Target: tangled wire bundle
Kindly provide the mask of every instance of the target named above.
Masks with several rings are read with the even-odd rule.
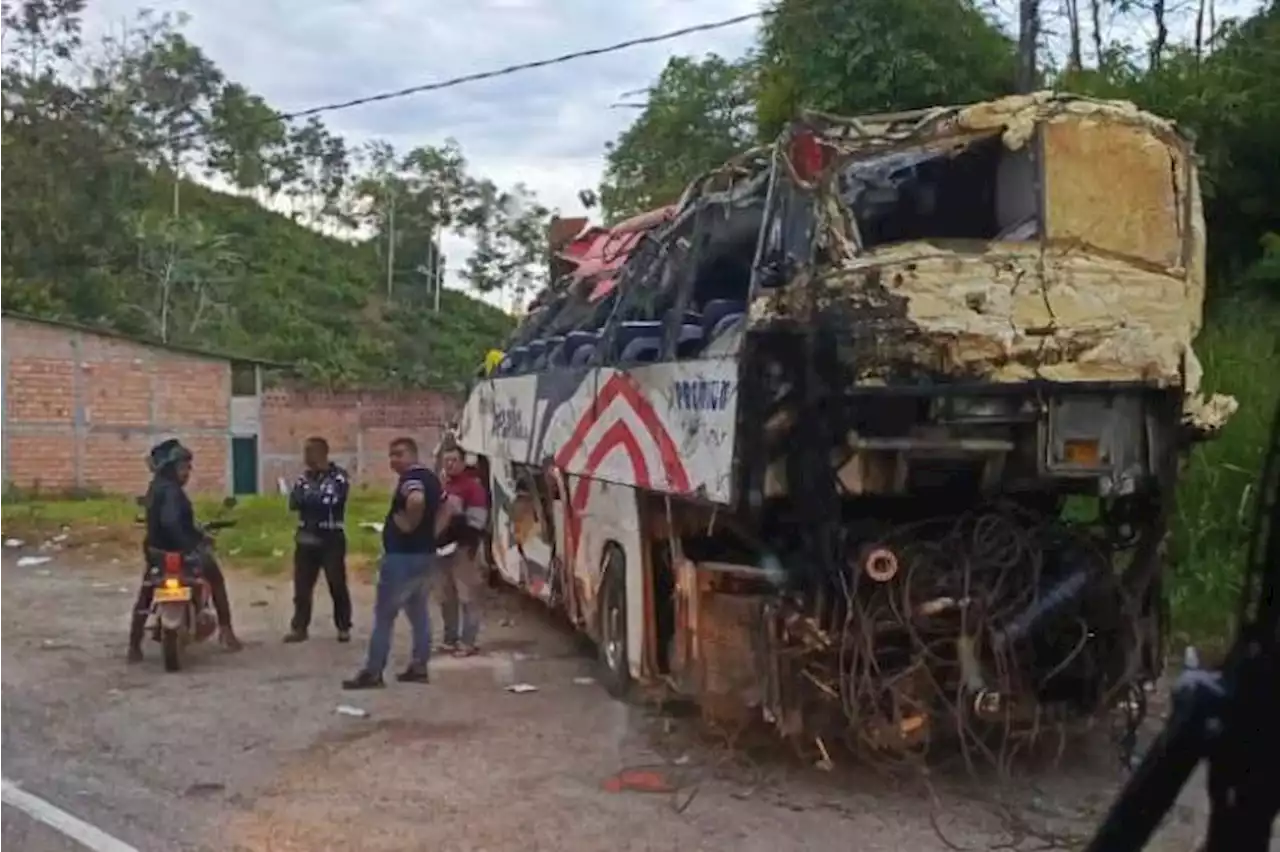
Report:
[[[848,744],[863,753],[921,756],[941,742],[958,743],[971,768],[976,754],[1005,772],[1016,756],[1048,729],[1063,735],[1066,721],[1086,718],[1102,705],[1126,670],[1127,611],[1107,553],[1086,534],[1063,523],[1011,507],[998,507],[961,516],[900,526],[872,541],[850,542],[845,569],[836,580],[839,602],[826,619],[786,618],[791,645],[805,648],[795,670],[830,704],[838,703]]]

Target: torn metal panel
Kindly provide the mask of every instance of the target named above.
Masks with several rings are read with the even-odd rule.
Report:
[[[1042,251],[1033,243],[950,246],[921,241],[882,248],[820,275],[812,287],[789,287],[763,295],[751,308],[755,323],[785,317],[804,323],[824,320],[838,326],[848,323],[849,338],[858,351],[858,382],[872,385],[906,367],[997,382],[1021,382],[1036,378],[1058,381],[1138,381],[1164,386],[1181,384],[1183,359],[1195,359],[1189,345],[1199,318],[1199,305],[1189,305],[1183,280],[1082,248],[1055,247]]]
[[[1101,101],[1043,92],[972,105],[853,119],[819,115],[809,117],[832,159],[821,180],[811,183],[818,251],[829,259],[793,269],[784,286],[762,289],[751,305],[751,328],[821,326],[835,334],[860,385],[955,379],[1016,383],[1036,379],[1060,382],[1125,382],[1183,390],[1187,422],[1200,431],[1216,431],[1234,406],[1229,398],[1205,400],[1198,396],[1201,369],[1191,345],[1203,322],[1205,246],[1202,204],[1193,153],[1173,124],[1122,101]]]

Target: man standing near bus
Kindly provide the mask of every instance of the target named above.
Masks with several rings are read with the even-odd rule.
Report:
[[[352,606],[348,588],[346,564],[345,510],[349,491],[349,477],[344,469],[330,461],[327,441],[320,437],[310,437],[304,444],[304,462],[306,469],[296,482],[290,494],[289,507],[299,515],[294,554],[294,611],[290,631],[283,640],[288,644],[307,640],[311,620],[314,589],[320,574],[324,574],[333,604],[333,617],[339,642],[349,642],[352,619]]]
[[[453,502],[444,499],[443,488],[437,475],[419,461],[418,446],[412,438],[404,437],[390,442],[389,462],[398,479],[383,528],[383,553],[379,568],[373,625],[366,664],[354,677],[343,682],[343,688],[348,690],[379,688],[384,685],[383,673],[389,658],[395,620],[403,608],[412,628],[412,655],[410,665],[396,678],[401,682],[429,684],[428,667],[431,638],[427,594],[427,583],[435,554],[437,538],[447,526],[455,511]]]
[[[484,487],[473,470],[467,468],[461,449],[453,442],[445,444],[441,452],[445,494],[461,508],[461,514],[454,515],[441,540],[443,546],[453,545],[453,550],[441,557],[438,577],[444,628],[442,650],[461,656],[470,656],[478,653],[477,643],[484,589],[484,567],[480,558],[480,551],[488,521],[488,498]]]

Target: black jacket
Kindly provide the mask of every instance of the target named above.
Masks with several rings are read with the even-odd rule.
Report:
[[[197,549],[204,539],[204,535],[195,522],[193,507],[182,486],[167,473],[159,473],[152,479],[146,498],[146,532],[145,547],[152,549],[170,552],[189,553]]]

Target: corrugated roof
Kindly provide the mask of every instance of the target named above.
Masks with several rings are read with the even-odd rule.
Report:
[[[5,318],[51,326],[114,339],[182,354],[216,360],[244,362],[279,369],[292,369],[292,365],[268,360],[253,356],[238,355],[179,344],[173,344],[147,338],[130,335],[114,330],[66,320],[36,316],[5,309],[0,312]]]

